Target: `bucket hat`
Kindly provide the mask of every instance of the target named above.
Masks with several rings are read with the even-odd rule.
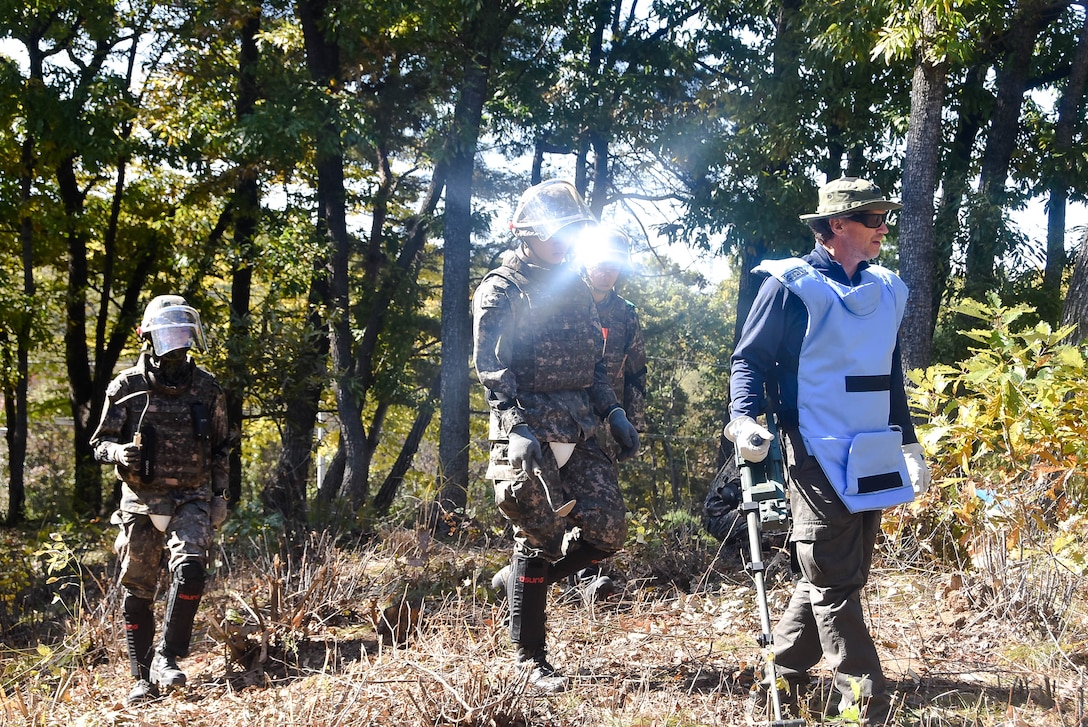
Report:
[[[822,186],[819,191],[819,203],[815,213],[800,215],[800,220],[807,221],[826,219],[873,210],[885,210],[889,211],[901,209],[902,205],[885,198],[881,190],[873,183],[857,177],[848,177],[844,176]]]

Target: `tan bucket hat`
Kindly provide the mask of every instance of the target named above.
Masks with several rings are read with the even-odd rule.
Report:
[[[845,176],[821,186],[819,193],[819,204],[815,213],[800,215],[800,220],[807,221],[825,219],[874,210],[885,210],[889,211],[901,209],[902,205],[885,198],[879,187],[869,181],[856,177],[845,177]]]

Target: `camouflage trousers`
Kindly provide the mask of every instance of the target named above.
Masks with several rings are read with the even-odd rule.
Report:
[[[214,536],[209,515],[210,504],[200,501],[192,501],[179,505],[164,532],[158,531],[148,515],[119,510],[112,515],[111,522],[120,528],[114,546],[120,560],[120,582],[126,593],[139,598],[154,600],[163,563],[164,547],[168,556],[167,567],[173,574],[183,563],[195,561],[206,567],[208,551]]]
[[[506,442],[492,442],[489,475],[493,477],[496,503],[507,519],[513,523],[517,549],[527,557],[542,557],[554,562],[583,543],[614,553],[623,547],[627,533],[626,510],[617,480],[615,464],[600,447],[594,438],[577,444],[567,463],[559,469],[550,447],[544,444],[540,466],[556,507],[574,498],[576,504],[565,518],[553,512],[540,479],[534,474],[515,469],[508,462]]]

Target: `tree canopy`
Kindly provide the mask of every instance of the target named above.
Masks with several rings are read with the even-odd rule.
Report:
[[[204,362],[226,386],[236,442],[231,485],[303,530],[325,515],[355,523],[388,508],[396,491],[464,513],[481,478],[482,405],[468,365],[467,304],[472,288],[507,240],[504,223],[520,190],[540,178],[570,177],[598,215],[629,230],[643,263],[624,291],[643,313],[651,359],[651,435],[642,457],[626,470],[637,501],[648,507],[689,506],[714,470],[733,332],[755,293],[749,269],[762,257],[804,253],[813,242],[797,215],[812,210],[819,184],[843,174],[865,176],[906,203],[881,261],[900,272],[914,291],[901,337],[910,367],[953,363],[969,353],[952,335],[962,321],[956,302],[995,294],[1057,325],[1064,300],[1084,298],[1073,265],[1080,236],[1066,231],[1066,207],[1088,200],[1088,152],[1084,108],[1088,55],[1088,16],[1080,2],[1041,0],[843,4],[598,0],[261,3],[15,2],[0,2],[0,354],[7,450],[7,522],[27,517],[28,456],[47,421],[71,422],[71,447],[56,459],[68,474],[62,510],[72,513],[104,513],[113,499],[86,443],[99,417],[107,381],[136,354],[135,324],[151,295],[178,291],[200,310],[215,345]],[[713,286],[668,260],[668,245],[684,245],[732,261],[733,278]],[[1034,198],[1047,202],[1049,231],[1042,241],[1017,228],[1012,216]],[[318,426],[333,433],[320,448],[314,441]],[[329,459],[318,483],[316,457]]]

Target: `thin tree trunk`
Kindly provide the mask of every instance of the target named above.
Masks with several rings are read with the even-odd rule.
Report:
[[[444,218],[441,390],[442,414],[440,424],[438,506],[443,511],[449,513],[464,509],[467,503],[469,460],[469,390],[471,380],[469,366],[472,344],[470,300],[470,276],[474,163],[484,105],[489,95],[488,87],[493,59],[514,16],[504,11],[503,0],[488,0],[466,29],[465,40],[475,48],[465,69],[461,92],[455,107],[453,125],[447,143],[450,163]]]
[[[5,388],[5,411],[7,423],[6,435],[9,465],[9,499],[6,523],[12,525],[25,521],[25,480],[24,467],[27,449],[29,420],[28,411],[29,351],[35,289],[33,248],[34,236],[34,224],[25,211],[20,220],[21,255],[23,270],[23,303],[16,315],[15,346],[15,371],[14,384]],[[32,192],[34,169],[33,137],[29,136],[23,142],[21,154],[20,185],[20,203],[24,210],[29,210]]]
[[[909,300],[900,334],[904,369],[923,368],[930,364],[935,316],[933,309],[934,265],[936,242],[934,223],[934,199],[937,183],[941,133],[941,113],[946,82],[947,62],[933,58],[929,48],[925,44],[918,49],[911,90],[911,109],[908,127],[903,179],[901,242],[899,247],[900,273],[912,294]],[[936,21],[931,13],[923,17],[923,37],[935,31]]]
[[[1073,272],[1065,300],[1061,318],[1061,326],[1067,326],[1071,325],[1076,327],[1072,333],[1066,338],[1066,343],[1079,344],[1088,339],[1088,230],[1086,230],[1080,241]]]
[[[409,469],[416,453],[435,411],[435,400],[440,386],[434,386],[426,400],[421,404],[411,428],[406,438],[396,461],[375,496],[373,502],[374,513],[380,518],[387,515]],[[436,513],[441,518],[442,512]],[[444,502],[439,499],[439,505]]]
[[[1071,164],[1069,159],[1074,131],[1081,118],[1082,101],[1088,76],[1088,14],[1081,27],[1069,78],[1059,104],[1058,119],[1055,129],[1053,157],[1058,165],[1050,189],[1048,213],[1047,256],[1042,285],[1040,312],[1044,319],[1053,323],[1060,317],[1061,281],[1068,260],[1065,245],[1066,209],[1071,179]]]
[[[335,394],[341,430],[339,445],[344,457],[343,481],[340,485],[340,493],[348,499],[354,509],[362,505],[367,496],[367,472],[365,466],[367,435],[362,423],[362,405],[366,393],[356,393],[355,387],[352,324],[349,283],[352,240],[347,228],[347,197],[344,178],[344,158],[340,135],[340,123],[334,104],[327,105],[326,120],[320,126],[315,144],[318,185],[318,228],[329,244],[329,335]],[[323,88],[342,89],[339,44],[327,31],[329,4],[321,0],[302,0],[297,5],[306,48],[307,63],[312,80]]]
[[[229,459],[228,493],[231,507],[235,507],[242,494],[242,434],[245,397],[250,378],[250,373],[243,354],[249,337],[250,309],[254,262],[258,253],[255,240],[259,221],[260,190],[256,167],[251,165],[243,168],[235,193],[234,216],[234,240],[239,256],[239,262],[232,275],[229,325],[227,343],[228,351],[227,364],[229,372],[226,378],[225,393],[228,427],[232,444]],[[240,122],[252,115],[259,97],[257,78],[259,51],[256,38],[261,24],[260,5],[255,5],[242,24],[239,42],[236,118]]]
[[[951,95],[958,99],[958,124],[956,133],[944,158],[944,170],[940,185],[942,191],[935,224],[934,287],[931,304],[931,328],[935,326],[938,312],[947,290],[952,271],[951,262],[956,241],[962,228],[960,217],[964,201],[969,191],[969,177],[973,148],[985,120],[980,99],[985,92],[983,85],[983,69],[977,66],[968,69],[964,82]]]
[[[309,342],[300,346],[298,355],[293,361],[288,381],[297,382],[294,387],[285,393],[286,407],[281,437],[282,446],[273,477],[261,491],[261,500],[267,510],[281,514],[294,536],[304,532],[307,516],[306,491],[312,457],[314,432],[318,415],[320,398],[326,379],[325,363],[329,344],[325,325],[319,313],[327,297],[324,257],[319,257],[314,261],[308,298],[307,335]]]
[[[996,288],[995,263],[1006,251],[1007,236],[1002,233],[1002,217],[1007,200],[1006,183],[1020,125],[1020,113],[1029,78],[1035,42],[1043,26],[1042,8],[1047,0],[1019,0],[1005,39],[1006,51],[998,78],[998,88],[981,166],[977,199],[972,209],[969,240],[966,258],[965,296],[980,299]]]

